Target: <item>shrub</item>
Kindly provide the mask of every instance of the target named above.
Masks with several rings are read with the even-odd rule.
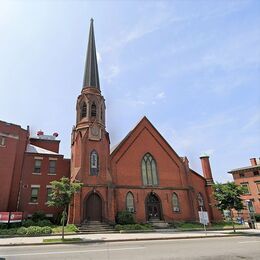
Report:
[[[44,226],[46,227],[42,227],[41,230],[41,234],[51,234],[52,232],[52,228],[48,226]]]
[[[37,226],[42,227],[48,226],[52,226],[52,224],[50,220],[44,219],[46,220],[41,220],[36,223]]]
[[[76,226],[73,224],[68,224],[65,228],[66,232],[77,232],[78,230],[77,226]]]
[[[26,227],[35,226],[36,226],[36,224],[33,220],[29,219],[22,221],[22,226]]]
[[[28,232],[25,234],[29,236],[42,234],[42,228],[37,226],[31,226],[27,228],[27,231]]]
[[[11,228],[9,229],[1,229],[0,231],[0,235],[15,235],[17,230],[16,228]]]
[[[258,223],[260,220],[260,214],[255,214],[255,219]]]
[[[117,213],[116,220],[117,224],[125,225],[128,224],[135,224],[134,216],[133,213],[126,211],[122,211]]]
[[[53,223],[57,225],[61,225],[62,223],[61,224],[62,220],[61,222],[62,216],[62,212],[60,212],[55,216],[53,218]],[[66,216],[64,224],[65,223],[67,223],[67,218]]]
[[[19,235],[26,235],[27,232],[27,228],[25,227],[21,227],[17,229],[16,234]]]
[[[0,223],[0,230],[3,229],[7,229],[8,225],[9,224],[4,223]]]
[[[119,224],[115,226],[115,230],[117,231],[124,230],[151,230],[153,229],[151,225],[149,224],[133,224],[121,225]]]
[[[32,220],[35,222],[46,219],[45,214],[45,213],[41,211],[36,211],[38,212],[34,212],[32,215]]]

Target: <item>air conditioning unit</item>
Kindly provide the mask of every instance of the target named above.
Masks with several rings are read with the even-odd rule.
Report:
[[[174,207],[173,210],[175,212],[179,212],[180,210],[180,208],[178,207]]]
[[[134,208],[132,207],[128,207],[127,210],[132,213],[134,213]]]

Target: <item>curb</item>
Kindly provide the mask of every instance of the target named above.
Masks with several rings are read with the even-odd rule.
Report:
[[[42,243],[31,243],[21,244],[23,243],[17,244],[10,244],[0,245],[0,247],[19,246],[32,246],[51,245],[55,245],[74,244],[85,244],[100,243],[117,242],[121,242],[140,241],[144,241],[163,240],[172,240],[191,239],[210,238],[232,237],[248,235],[249,234],[228,234],[224,235],[213,235],[215,236],[210,235],[206,236],[206,235],[193,236],[179,237],[175,237],[155,238],[132,238],[121,240],[123,239],[118,239],[98,240],[90,240],[74,242],[66,242],[64,243],[60,242],[46,243],[40,242]]]

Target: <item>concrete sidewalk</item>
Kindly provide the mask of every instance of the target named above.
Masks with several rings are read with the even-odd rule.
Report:
[[[66,238],[81,238],[83,241],[79,243],[89,243],[112,242],[134,241],[151,240],[159,240],[178,239],[199,238],[222,237],[230,236],[235,235],[255,235],[260,236],[260,230],[245,229],[237,231],[238,234],[233,234],[231,230],[211,231],[204,232],[204,231],[188,231],[179,232],[167,230],[158,230],[154,232],[144,233],[124,233],[86,234],[70,235],[66,235]],[[59,238],[62,236],[59,235],[55,236],[28,237],[0,238],[0,246],[21,245],[43,245],[43,239],[48,238]]]

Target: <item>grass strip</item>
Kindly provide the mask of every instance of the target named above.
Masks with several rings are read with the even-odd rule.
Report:
[[[49,238],[51,239],[47,238],[49,239],[43,239],[43,243],[65,243],[78,242],[82,242],[83,240],[84,239],[78,238],[63,238],[65,239],[57,238]]]

